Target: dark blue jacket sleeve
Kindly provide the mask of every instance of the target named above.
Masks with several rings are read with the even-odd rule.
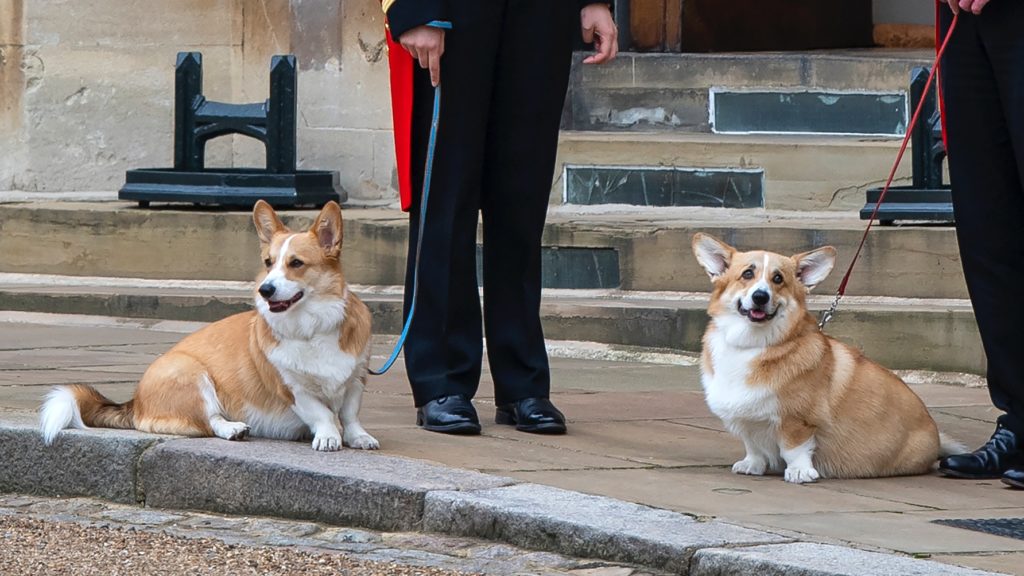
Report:
[[[439,20],[447,20],[445,12],[445,0],[397,0],[387,9],[387,18],[392,37],[397,41],[404,32],[432,21]]]

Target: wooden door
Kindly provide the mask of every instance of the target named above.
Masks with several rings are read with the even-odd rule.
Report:
[[[640,51],[671,52],[677,52],[681,50],[682,10],[683,0],[622,0],[629,1],[629,29],[631,41],[630,49]]]
[[[631,35],[630,49],[640,51],[661,51],[708,52],[800,50],[872,46],[872,0],[776,0],[772,3],[761,0],[629,0],[629,31]]]

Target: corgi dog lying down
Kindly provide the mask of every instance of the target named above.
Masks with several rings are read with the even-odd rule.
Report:
[[[52,443],[61,429],[90,427],[131,428],[146,432],[240,440],[248,435],[291,440],[311,438],[314,451],[335,451],[344,446],[361,449],[377,449],[380,443],[363,429],[358,418],[370,355],[371,315],[365,304],[347,288],[340,261],[343,223],[340,207],[332,201],[325,205],[307,232],[293,232],[284,225],[270,205],[260,200],[252,211],[265,268],[256,281],[255,310],[237,314],[211,324],[181,340],[146,370],[131,400],[122,404],[113,402],[88,385],[59,386],[49,393],[41,409],[41,430],[45,444]]]

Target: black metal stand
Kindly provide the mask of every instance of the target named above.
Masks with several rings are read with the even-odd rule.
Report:
[[[878,210],[877,217],[880,224],[888,225],[897,220],[948,222],[954,221],[950,187],[942,183],[942,164],[946,154],[942,136],[940,113],[936,104],[936,92],[932,90],[925,94],[924,89],[929,71],[925,68],[915,68],[912,73],[911,90],[911,110],[915,109],[921,98],[925,99],[919,123],[913,128],[911,153],[913,182],[911,186],[892,186]],[[860,210],[860,219],[865,220],[870,219],[882,190],[877,188],[866,191],[866,205]]]
[[[275,206],[321,205],[331,200],[342,201],[338,172],[296,170],[297,75],[294,55],[274,56],[271,62],[269,99],[263,103],[229,104],[206,100],[202,93],[202,55],[197,52],[178,53],[175,76],[174,167],[130,170],[126,174],[126,182],[119,192],[119,199],[138,201],[141,206],[148,206],[150,202],[186,202],[198,204],[216,204],[249,208],[260,198]],[[205,145],[211,139],[228,134],[242,134],[263,142],[266,148],[266,168],[205,169]]]

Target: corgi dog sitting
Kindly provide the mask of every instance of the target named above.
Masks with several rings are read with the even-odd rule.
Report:
[[[237,314],[211,324],[183,339],[146,370],[131,400],[120,405],[86,385],[60,386],[49,393],[41,409],[41,430],[45,444],[51,444],[61,429],[90,427],[131,428],[146,432],[240,440],[248,435],[293,440],[311,437],[314,451],[337,451],[343,446],[361,449],[378,449],[379,442],[364,430],[358,419],[370,355],[371,315],[365,304],[347,288],[340,261],[343,224],[340,206],[332,201],[325,205],[308,231],[294,233],[285,226],[270,205],[260,200],[252,211],[265,268],[257,280],[254,311]]]
[[[805,483],[824,478],[857,478],[920,474],[931,470],[941,456],[960,451],[963,447],[943,437],[922,401],[897,375],[864,357],[860,351],[823,334],[805,305],[808,292],[832,272],[837,250],[829,246],[789,257],[765,251],[740,252],[712,236],[697,233],[692,240],[693,252],[714,283],[707,314],[711,319],[703,338],[702,382],[708,407],[744,444],[747,456],[733,465],[733,473],[757,475],[782,472],[787,482]]]

